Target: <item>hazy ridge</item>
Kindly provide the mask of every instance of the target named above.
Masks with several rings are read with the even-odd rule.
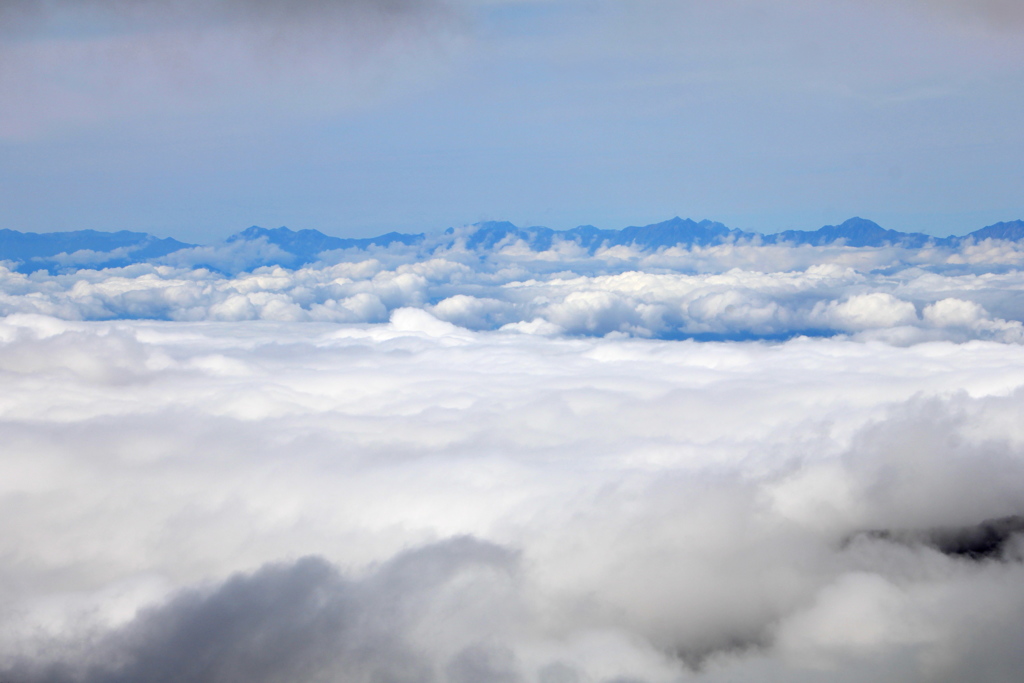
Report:
[[[225,270],[214,257],[203,263],[203,250],[240,252],[248,247],[249,259],[235,263],[235,273],[263,266],[299,267],[321,260],[328,252],[390,248],[415,248],[421,257],[457,247],[483,253],[516,244],[523,244],[532,252],[542,252],[566,245],[575,245],[591,255],[603,249],[626,247],[645,253],[673,247],[706,247],[731,243],[766,245],[927,248],[954,249],[988,239],[1015,241],[1024,240],[1024,220],[994,223],[963,236],[943,237],[885,229],[872,221],[857,217],[812,231],[791,230],[770,234],[737,230],[711,220],[696,221],[677,217],[659,223],[615,229],[602,229],[589,225],[561,231],[541,226],[520,227],[505,221],[483,222],[433,235],[391,232],[371,238],[341,238],[310,229],[295,231],[285,227],[270,229],[253,226],[229,237],[218,245],[197,245],[135,231],[103,232],[91,230],[39,233],[0,230],[0,261],[9,261],[15,271],[27,273],[43,270],[55,273],[87,268],[117,268],[139,263],[179,265],[184,256],[191,266]]]

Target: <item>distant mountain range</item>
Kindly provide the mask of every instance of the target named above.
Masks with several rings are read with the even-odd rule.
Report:
[[[573,243],[593,254],[600,248],[627,246],[646,252],[664,248],[704,246],[743,241],[768,245],[791,245],[871,247],[891,246],[915,249],[927,246],[955,248],[969,241],[992,239],[1024,241],[1024,220],[995,223],[964,236],[940,237],[885,229],[868,219],[852,218],[839,225],[828,225],[814,231],[791,230],[773,234],[740,231],[709,220],[697,222],[676,217],[660,223],[608,231],[588,225],[562,231],[539,226],[519,227],[507,222],[488,221],[458,229],[450,228],[440,235],[389,233],[377,237],[357,239],[330,236],[316,230],[266,229],[254,226],[229,237],[219,245],[202,246],[136,232],[123,231],[111,233],[89,230],[52,233],[27,233],[0,229],[0,258],[19,272],[47,271],[64,272],[78,269],[121,267],[138,263],[151,263],[222,269],[225,262],[232,261],[236,270],[266,265],[296,267],[321,260],[324,252],[394,247],[398,245],[417,248],[429,253],[460,246],[469,250],[484,253],[506,245],[520,242],[533,251],[545,251],[560,243]]]
[[[89,230],[47,233],[23,233],[3,228],[0,232],[0,261],[7,260],[17,263],[48,262],[60,263],[64,256],[76,255],[83,264],[93,260],[98,260],[110,265],[121,265],[154,259],[193,246],[170,238],[161,239],[145,233],[122,231],[112,233]]]

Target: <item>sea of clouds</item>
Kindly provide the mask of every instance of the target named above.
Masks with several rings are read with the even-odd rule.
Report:
[[[983,339],[1010,342],[1024,341],[1024,248],[1017,242],[986,240],[951,248],[926,248],[766,245],[732,242],[714,246],[643,251],[623,246],[600,249],[594,255],[570,241],[556,241],[550,250],[537,252],[511,239],[486,252],[466,248],[464,239],[439,250],[403,245],[323,253],[315,264],[293,269],[258,264],[287,255],[262,239],[179,251],[156,262],[115,269],[81,270],[51,275],[44,270],[26,275],[0,265],[0,314],[35,313],[70,320],[145,319],[188,321],[303,321],[349,323],[384,323],[400,308],[418,308],[443,321],[472,330],[500,330],[549,335],[586,336],[616,334],[647,338],[746,339],[784,339],[796,336],[845,336],[907,344],[922,341]],[[78,252],[66,258],[79,263],[85,257]]]
[[[1024,618],[1024,402],[1020,252],[1012,243],[987,243],[945,252],[741,245],[640,254],[620,248],[591,257],[568,248],[536,254],[512,244],[488,256],[455,249],[425,259],[402,249],[330,255],[308,268],[218,272],[181,263],[62,274],[2,272],[0,331],[0,679],[8,683],[293,683],[679,683],[685,681],[1007,681],[1019,676]]]

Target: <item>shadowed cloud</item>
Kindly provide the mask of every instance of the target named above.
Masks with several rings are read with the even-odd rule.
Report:
[[[0,677],[11,683],[284,683],[299,681],[357,680],[420,683],[435,680],[430,653],[419,652],[408,639],[425,606],[450,583],[479,571],[513,572],[517,559],[502,548],[463,537],[400,555],[361,580],[347,579],[323,559],[307,558],[291,564],[270,564],[249,575],[238,575],[213,588],[187,590],[162,606],[147,608],[125,626],[82,642],[54,643],[44,647],[42,656],[10,666]],[[479,647],[455,656],[453,668],[470,666]]]

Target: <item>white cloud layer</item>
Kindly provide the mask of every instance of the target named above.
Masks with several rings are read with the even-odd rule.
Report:
[[[936,341],[906,346],[838,339],[710,343],[472,331],[438,318],[493,320],[502,306],[544,295],[550,314],[516,329],[597,325],[628,314],[634,326],[649,320],[638,305],[608,303],[658,291],[654,300],[701,302],[721,319],[776,320],[784,306],[862,330],[973,330],[995,304],[974,302],[962,292],[1008,292],[1007,276],[884,276],[837,269],[792,273],[579,275],[527,279],[474,271],[442,259],[403,267],[368,263],[204,280],[197,272],[86,275],[80,284],[59,278],[5,279],[6,299],[82,312],[110,305],[190,313],[198,319],[259,317],[280,296],[280,311],[310,311],[318,288],[338,287],[333,312],[360,320],[389,316],[381,323],[69,321],[27,312],[0,321],[0,512],[0,678],[11,683],[145,681],[603,682],[622,681],[1012,681],[1023,663],[1018,640],[1024,621],[1024,467],[1024,346],[991,341]],[[919,309],[908,293],[927,289],[935,301]],[[455,283],[463,288],[436,303],[436,292]]]
[[[453,325],[477,331],[502,329],[553,335],[586,336],[616,334],[657,338],[744,339],[842,335],[906,344],[932,340],[966,341],[973,339],[1018,342],[1024,340],[1024,253],[1018,243],[994,240],[967,243],[955,249],[932,247],[926,249],[822,247],[741,243],[641,252],[620,245],[590,254],[574,243],[556,241],[548,251],[534,252],[521,243],[505,242],[491,252],[470,251],[458,238],[451,247],[398,246],[322,253],[318,263],[297,269],[254,266],[287,255],[262,239],[179,251],[164,258],[165,265],[145,265],[48,275],[42,271],[27,275],[0,268],[0,314],[40,314],[69,320],[152,319],[187,321],[241,321],[245,320],[374,323],[387,322],[398,309],[416,308]]]

